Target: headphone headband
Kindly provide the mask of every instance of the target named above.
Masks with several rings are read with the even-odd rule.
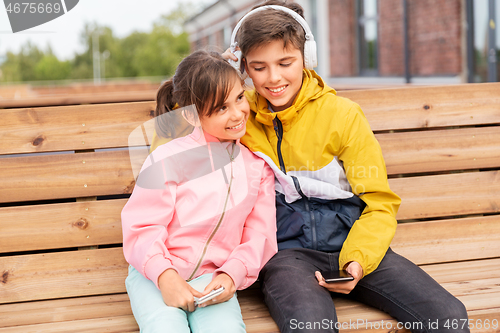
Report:
[[[306,41],[314,41],[314,37],[307,23],[304,18],[302,18],[299,14],[292,10],[283,6],[275,5],[264,5],[266,6],[259,7],[251,11],[242,17],[242,19],[238,22],[233,31],[231,37],[231,42],[230,47],[233,54],[237,45],[235,40],[237,32],[238,32],[241,25],[246,18],[257,12],[269,9],[273,9],[282,11],[287,13],[293,17],[303,28],[305,32]]]
[[[245,19],[251,15],[264,10],[273,9],[285,12],[292,16],[302,27],[305,33],[304,56],[304,60],[305,68],[312,70],[313,68],[317,66],[317,59],[316,42],[314,41],[314,37],[306,21],[299,14],[292,10],[283,6],[273,5],[265,5],[257,8],[244,15],[242,19],[237,24],[232,33],[231,38],[230,51],[238,57],[238,61],[229,60],[233,67],[238,70],[241,74],[245,74],[241,62],[241,51],[236,51],[237,44],[236,40],[236,35]]]

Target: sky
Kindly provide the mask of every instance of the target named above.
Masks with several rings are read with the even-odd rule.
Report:
[[[12,33],[4,1],[0,1],[0,64],[7,51],[18,52],[23,44],[29,41],[45,50],[50,44],[55,55],[64,60],[73,58],[74,54],[83,51],[83,46],[80,41],[80,34],[83,30],[85,23],[96,22],[100,25],[110,26],[115,36],[124,37],[135,31],[147,32],[151,30],[155,21],[165,14],[176,8],[178,3],[186,4],[191,3],[189,10],[193,10],[194,15],[198,10],[216,2],[216,0],[95,0],[79,0],[78,4],[64,15],[46,23],[18,33]]]

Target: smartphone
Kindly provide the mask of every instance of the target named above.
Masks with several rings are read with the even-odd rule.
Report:
[[[195,297],[195,306],[197,306],[209,300],[210,300],[223,293],[224,289],[224,287],[221,287],[221,288],[214,290],[213,290],[208,294],[202,297],[198,298]]]
[[[344,270],[338,270],[340,271],[335,271],[321,272],[322,275],[325,280],[325,282],[329,283],[340,282],[350,281],[354,280],[354,277]]]

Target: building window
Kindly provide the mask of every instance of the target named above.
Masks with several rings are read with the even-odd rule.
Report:
[[[359,75],[370,76],[374,76],[378,75],[378,12],[377,8],[378,2],[377,0],[357,0],[356,14],[357,18],[358,51]]]
[[[493,23],[495,27],[496,52],[496,67],[497,73],[496,80],[500,82],[500,2],[496,2],[494,6],[495,10],[495,19]]]
[[[498,66],[500,59],[500,5],[494,1],[489,0],[487,1],[473,1],[473,28],[474,34],[473,38],[474,50],[474,82],[479,82],[498,81],[500,77],[500,66]]]

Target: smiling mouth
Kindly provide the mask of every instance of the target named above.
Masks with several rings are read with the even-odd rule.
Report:
[[[232,127],[228,127],[228,129],[233,130],[241,129],[243,127],[244,121],[243,119],[238,125]]]
[[[284,85],[284,86],[277,88],[266,88],[273,93],[278,93],[284,90],[287,86],[288,85]]]

